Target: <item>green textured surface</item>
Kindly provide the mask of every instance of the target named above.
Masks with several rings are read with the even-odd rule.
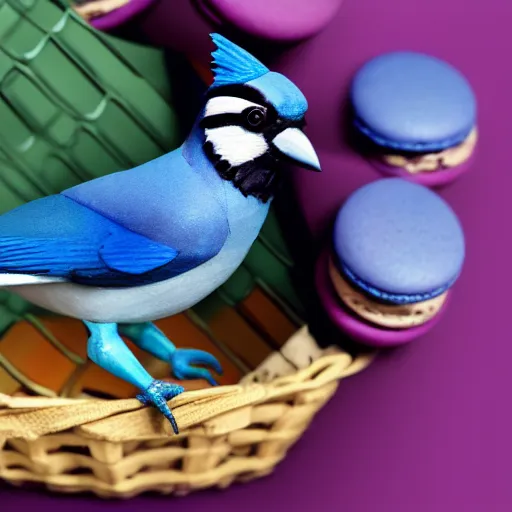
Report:
[[[81,182],[146,162],[176,147],[181,141],[174,110],[171,104],[172,80],[167,74],[163,55],[155,49],[134,45],[94,31],[62,3],[56,0],[0,0],[0,214],[28,201],[57,192]],[[293,263],[286,248],[273,209],[260,235],[243,264],[227,283],[196,307],[193,311],[205,322],[222,307],[233,306],[248,296],[257,284],[268,291],[282,307],[299,317],[303,314],[290,277]],[[0,292],[0,332],[34,308],[9,292]]]
[[[116,40],[95,31],[59,2],[47,0],[32,2],[17,0],[0,0],[0,137],[1,186],[9,192],[0,191],[0,213],[8,210],[15,204],[56,192],[82,181],[140,164],[176,147],[181,139],[174,110],[170,104],[171,85],[166,75],[163,55],[159,51]]]
[[[170,103],[172,87],[166,70],[164,56],[160,51],[119,40],[93,30],[61,2],[48,0],[0,0],[0,214],[34,199],[57,192],[87,180],[141,164],[177,147],[181,140],[174,108]],[[16,296],[3,291],[0,295],[0,332],[31,307]]]

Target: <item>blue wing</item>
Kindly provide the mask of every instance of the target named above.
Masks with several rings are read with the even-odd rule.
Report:
[[[175,273],[182,273],[209,260],[221,251],[229,235],[228,208],[225,190],[225,182],[213,168],[209,169],[204,168],[192,169],[180,152],[175,151],[132,169],[109,174],[81,184],[61,192],[64,196],[85,207],[106,217],[130,230],[166,246],[176,248],[180,253],[172,265]]]
[[[21,274],[64,278],[71,281],[94,286],[131,286],[153,282],[166,278],[170,274],[164,270],[179,254],[175,249],[132,232],[62,195],[55,195],[34,201],[0,216],[0,274]]]

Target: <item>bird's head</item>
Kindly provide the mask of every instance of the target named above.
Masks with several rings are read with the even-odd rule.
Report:
[[[308,104],[302,92],[291,81],[281,74],[271,71],[249,53],[218,34],[211,34],[217,49],[212,54],[213,59],[212,66],[214,81],[206,94],[206,100],[199,126],[204,132],[204,151],[223,179],[231,181],[245,196],[254,196],[265,202],[272,196],[283,169],[288,162],[306,169],[320,171],[319,159],[311,143],[303,131]]]

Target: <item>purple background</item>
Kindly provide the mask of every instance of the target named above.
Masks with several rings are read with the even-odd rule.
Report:
[[[310,102],[309,132],[325,169],[323,175],[302,174],[296,190],[310,201],[304,208],[311,228],[320,234],[344,196],[356,187],[379,176],[343,143],[341,108],[351,75],[365,60],[381,52],[399,49],[422,50],[449,60],[468,76],[478,96],[481,134],[478,157],[473,170],[443,192],[458,214],[466,230],[468,251],[466,265],[448,312],[432,333],[410,345],[382,356],[371,368],[343,383],[337,395],[319,414],[312,427],[271,477],[249,484],[232,486],[227,492],[207,491],[181,499],[142,497],[124,503],[6,490],[1,496],[0,507],[8,512],[15,506],[47,507],[54,512],[73,510],[104,511],[168,510],[178,506],[180,512],[214,511],[344,510],[352,512],[422,512],[426,511],[503,512],[512,510],[511,459],[512,416],[510,406],[512,348],[506,292],[512,283],[509,239],[511,214],[510,121],[512,106],[511,28],[512,4],[503,0],[433,0],[418,2],[407,0],[346,0],[334,22],[319,36],[294,50],[280,66],[302,87]]]

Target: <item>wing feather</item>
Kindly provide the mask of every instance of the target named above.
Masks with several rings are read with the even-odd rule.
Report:
[[[133,283],[133,276],[143,276],[172,262],[179,255],[177,250],[128,230],[64,196],[50,196],[22,206],[0,217],[0,285],[18,284],[24,280],[13,275],[25,275],[30,282],[34,277],[57,278],[93,285],[112,283],[125,286]]]

